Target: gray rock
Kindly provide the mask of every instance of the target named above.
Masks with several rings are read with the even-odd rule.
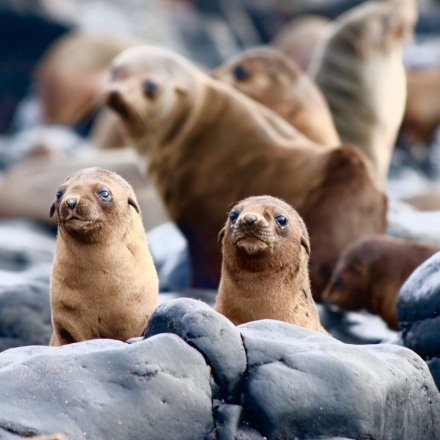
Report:
[[[39,226],[33,222],[21,220],[0,220],[0,270],[11,271],[20,271],[28,269],[37,264],[52,263],[54,254],[56,240],[55,235],[48,232],[48,230]]]
[[[185,298],[179,298],[165,302],[158,307],[149,320],[145,333],[146,338],[159,333],[175,333],[196,349],[201,352],[212,369],[212,373],[220,389],[221,397],[230,402],[236,402],[239,397],[246,368],[246,357],[240,334],[234,325],[224,316],[216,312],[209,306],[201,301]]]
[[[378,345],[350,346],[324,335],[281,322],[265,320],[239,326],[248,358],[248,369],[244,391],[244,419],[266,437],[279,440],[296,438],[307,439],[337,437],[400,440],[404,439],[419,440],[440,438],[440,397],[426,364],[412,351],[401,347],[384,344]]]
[[[427,361],[427,364],[433,377],[438,389],[440,390],[440,357],[433,357],[433,358]]]
[[[437,253],[427,260],[414,271],[404,284],[399,293],[397,305],[397,311],[399,324],[402,331],[402,338],[405,346],[415,351],[421,356],[426,358],[438,355],[440,355],[440,339],[438,336],[440,333],[440,253]]]
[[[30,281],[25,284],[12,285],[8,286],[0,286],[0,352],[9,348],[29,345],[48,345],[52,332],[49,292],[49,284],[36,281]]]
[[[7,356],[8,360],[0,369],[0,429],[24,436],[38,434],[63,433],[69,440],[82,438],[138,440],[144,438],[152,440],[175,439],[202,440],[214,427],[209,379],[209,369],[201,354],[175,335],[156,335],[131,345],[111,340],[93,340],[61,347],[42,347],[26,357],[21,349],[12,349],[0,355],[0,365],[2,357]],[[13,360],[15,351],[18,359]]]

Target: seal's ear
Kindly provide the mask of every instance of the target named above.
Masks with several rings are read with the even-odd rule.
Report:
[[[218,235],[218,242],[220,245],[222,241],[226,231],[225,227],[223,227],[220,231]]]
[[[128,204],[134,207],[138,214],[139,213],[140,215],[140,209],[138,205],[134,200],[133,198],[129,197],[128,198]]]
[[[310,249],[310,245],[308,240],[305,235],[301,235],[301,244],[305,249],[308,255],[310,255],[311,250]]]
[[[56,207],[56,202],[54,201],[50,208],[50,217],[52,217],[55,211]]]

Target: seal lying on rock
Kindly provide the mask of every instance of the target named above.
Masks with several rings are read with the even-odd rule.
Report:
[[[399,328],[397,317],[397,300],[400,288],[415,269],[436,252],[440,251],[440,247],[383,235],[375,235],[360,240],[347,247],[339,259],[330,282],[323,294],[323,301],[329,305],[335,305],[344,310],[359,310],[364,309],[382,317],[389,327],[395,329]]]
[[[406,93],[406,78],[402,57],[403,43],[412,34],[417,17],[417,9],[415,0],[387,0],[365,2],[342,15],[336,20],[328,36],[316,50],[309,71],[311,75],[327,99],[339,134],[343,142],[353,143],[364,151],[371,161],[379,180],[383,184],[386,179],[392,152],[405,109]]]
[[[219,236],[222,244],[223,257],[222,261],[221,278],[215,309],[227,317],[236,325],[260,319],[276,319],[321,332],[327,333],[321,325],[311,291],[308,267],[310,248],[308,232],[302,219],[290,205],[276,198],[268,196],[249,197],[237,204],[230,212],[229,217]]]
[[[49,213],[57,213],[58,235],[50,288],[52,319],[54,331],[50,344],[55,346],[97,338],[110,338],[124,341],[132,337],[141,336],[149,318],[158,304],[158,278],[148,246],[136,197],[130,185],[116,173],[101,168],[88,168],[72,173],[59,187]]]
[[[169,213],[188,240],[194,278],[193,286],[217,288],[220,276],[221,256],[217,240],[218,231],[224,226],[224,210],[237,201],[253,195],[269,194],[285,200],[295,208],[304,219],[310,234],[313,251],[311,266],[312,289],[317,298],[330,277],[332,268],[343,248],[353,241],[365,235],[383,232],[385,227],[386,199],[376,183],[367,160],[359,150],[351,146],[333,147],[315,146],[289,124],[269,109],[247,97],[227,84],[211,78],[186,59],[166,50],[145,46],[124,51],[112,62],[111,79],[106,94],[107,103],[119,113],[138,153],[149,160],[149,173],[155,181]]]
[[[243,93],[268,107],[287,121],[311,140],[323,145],[334,146],[341,144],[327,103],[323,95],[314,83],[299,67],[295,62],[276,50],[268,48],[257,48],[245,51],[217,68],[211,73],[213,77],[228,83]]]

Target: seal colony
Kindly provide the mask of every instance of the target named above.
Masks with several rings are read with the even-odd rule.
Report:
[[[279,115],[311,140],[322,145],[336,146],[341,144],[326,100],[316,85],[301,69],[295,62],[276,50],[268,48],[257,48],[248,50],[234,57],[215,69],[211,74],[214,78],[224,81],[248,96],[269,108]]]
[[[97,338],[110,338],[125,341],[130,338],[141,336],[149,318],[158,304],[158,278],[148,246],[136,197],[130,185],[116,173],[101,168],[86,168],[73,173],[60,185],[50,211],[51,216],[57,213],[58,233],[50,289],[52,320],[54,330],[50,345],[57,346]]]
[[[249,196],[267,194],[281,198],[293,206],[304,219],[309,231],[313,251],[311,263],[312,290],[317,300],[330,277],[332,268],[341,252],[348,244],[365,235],[385,232],[386,199],[375,180],[367,160],[359,150],[351,146],[329,147],[313,144],[274,112],[239,92],[229,85],[209,77],[188,60],[168,50],[146,46],[139,46],[123,51],[112,63],[110,79],[106,92],[106,101],[119,115],[138,153],[149,161],[148,172],[155,182],[171,218],[179,227],[188,241],[195,287],[218,287],[220,275],[221,255],[217,241],[218,231],[223,227],[225,208]]]
[[[327,37],[316,50],[309,69],[310,74],[328,101],[335,124],[342,142],[352,143],[362,149],[372,163],[375,172],[381,184],[385,183],[393,149],[404,112],[406,97],[406,78],[402,55],[404,43],[412,33],[417,19],[417,8],[415,0],[387,0],[385,1],[369,1],[351,9],[336,19]]]
[[[245,199],[235,205],[231,211],[224,227],[219,234],[223,254],[220,284],[215,306],[216,310],[224,315],[236,325],[260,319],[274,319],[284,321],[327,334],[326,330],[321,326],[317,310],[312,296],[308,268],[310,249],[309,237],[305,224],[295,210],[288,204],[276,198],[268,196],[259,196]]]
[[[415,269],[432,255],[440,250],[438,246],[382,235],[374,235],[362,239],[348,246],[339,259],[329,284],[323,294],[323,301],[331,307],[336,306],[343,310],[365,310],[382,317],[389,327],[395,329],[399,328],[397,317],[397,300],[400,289],[406,280]]]

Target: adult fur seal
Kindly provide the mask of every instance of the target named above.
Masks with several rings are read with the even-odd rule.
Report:
[[[372,313],[380,315],[391,328],[398,329],[397,312],[396,307],[398,294],[402,285],[414,270],[434,253],[440,251],[439,247],[423,243],[411,241],[384,235],[376,235],[364,238],[350,245],[342,254],[336,266],[331,281],[323,294],[323,301],[329,305],[336,306],[344,310],[366,310]]]
[[[223,257],[222,261],[221,278],[215,309],[224,315],[236,325],[260,319],[275,319],[291,323],[317,331],[327,333],[321,325],[311,291],[308,269],[310,246],[308,234],[305,224],[295,210],[288,204],[276,198],[268,196],[249,197],[235,205],[231,211],[224,227],[219,235],[222,245]]]
[[[96,338],[110,338],[124,341],[132,337],[140,336],[158,302],[158,277],[148,247],[136,197],[130,185],[116,173],[101,168],[87,168],[73,173],[60,185],[50,211],[51,216],[56,212],[58,223],[58,235],[50,288],[52,319],[54,331],[50,344],[56,346]]]
[[[311,79],[301,69],[295,62],[276,50],[268,48],[258,48],[245,51],[215,69],[211,74],[215,78],[227,82],[244,94],[268,107],[283,118],[310,139],[322,145],[335,146],[341,143],[334,124],[327,102],[320,91]]]
[[[343,142],[351,143],[362,149],[371,161],[381,184],[385,184],[392,152],[405,109],[406,91],[406,77],[402,59],[403,43],[412,34],[417,17],[416,0],[385,0],[366,2],[348,11],[336,20],[328,36],[316,50],[309,71],[326,98],[329,104],[337,130]]]
[[[376,184],[368,162],[360,151],[351,146],[335,147],[314,146],[289,124],[269,109],[247,97],[229,85],[209,77],[189,61],[172,52],[146,46],[123,51],[113,62],[107,94],[107,102],[121,117],[136,149],[140,155],[149,159],[149,173],[156,183],[170,215],[188,239],[195,286],[217,288],[220,275],[221,255],[216,238],[224,223],[224,209],[237,201],[253,195],[269,194],[285,200],[297,210],[306,222],[314,251],[311,264],[312,290],[318,296],[330,277],[332,268],[343,248],[353,241],[365,235],[383,232],[385,226],[386,198]]]

